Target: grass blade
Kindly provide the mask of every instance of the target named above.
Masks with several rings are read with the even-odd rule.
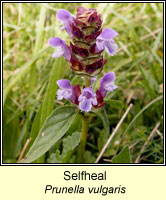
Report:
[[[43,124],[48,115],[52,112],[54,105],[54,101],[56,93],[57,87],[58,87],[56,83],[58,79],[60,79],[62,74],[63,68],[63,58],[59,58],[56,63],[52,70],[50,75],[50,79],[48,85],[46,93],[43,101],[41,115],[40,123],[40,127],[42,127]]]
[[[155,103],[163,98],[163,96],[160,96],[158,97],[145,106],[142,110],[139,111],[141,112],[137,112],[139,113],[135,116],[126,129],[123,134],[123,138],[124,136],[127,132],[132,126],[136,119],[148,108]]]
[[[25,74],[26,72],[27,74],[30,69],[30,66],[41,56],[51,47],[46,47],[48,48],[45,48],[41,51],[28,62],[23,65],[20,69],[18,73],[14,76],[13,77],[5,87],[4,89],[3,100],[3,107],[5,104],[5,102],[8,94],[13,87]]]
[[[39,20],[37,24],[36,37],[35,46],[33,52],[33,56],[35,56],[43,46],[44,30],[45,21],[46,17],[46,7],[41,4],[40,14],[39,16]],[[36,84],[37,76],[36,64],[34,63],[31,67],[30,74],[30,78],[29,83],[30,83],[29,87],[29,91],[30,93],[32,92],[35,85]]]

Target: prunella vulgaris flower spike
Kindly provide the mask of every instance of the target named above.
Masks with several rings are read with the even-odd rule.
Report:
[[[71,63],[71,68],[73,71],[77,71],[84,75],[88,77],[88,79],[84,78],[84,84],[82,90],[81,90],[79,85],[72,86],[69,80],[65,79],[58,80],[57,83],[60,89],[57,90],[57,99],[59,100],[66,99],[77,105],[81,111],[90,112],[93,108],[97,108],[101,107],[105,105],[104,99],[107,93],[108,92],[112,92],[118,87],[114,84],[115,78],[114,72],[110,72],[105,74],[100,80],[100,88],[95,91],[91,88],[95,80],[96,82],[98,77],[94,76],[98,74],[102,71],[104,64],[108,61],[104,60],[102,53],[105,49],[109,55],[113,56],[117,52],[118,46],[114,39],[118,34],[116,31],[109,28],[102,29],[102,24],[101,15],[97,13],[97,9],[86,9],[80,6],[77,9],[76,16],[73,16],[69,11],[62,9],[58,10],[57,14],[57,18],[61,21],[63,25],[62,30],[66,30],[72,40],[68,44],[63,40],[57,37],[49,38],[49,44],[56,49],[52,56],[57,57],[63,56],[67,61]]]
[[[70,45],[66,45],[65,41],[59,39],[59,44],[56,37],[49,40],[49,44],[54,47],[60,47],[53,55],[53,57],[57,57],[64,56],[66,60],[71,63],[71,69],[75,71],[81,72],[85,74],[95,75],[101,72],[106,61],[103,57],[102,53],[105,49],[109,55],[113,55],[117,52],[118,46],[113,38],[117,36],[118,34],[116,31],[108,28],[105,28],[102,32],[102,23],[101,14],[98,14],[96,9],[86,9],[80,6],[77,9],[76,17],[74,16],[68,11],[60,8],[57,12],[57,18],[61,21],[63,25],[62,30],[64,29],[70,35],[71,39]]]

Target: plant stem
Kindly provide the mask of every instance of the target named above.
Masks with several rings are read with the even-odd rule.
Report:
[[[88,87],[91,85],[91,78],[87,76],[85,76],[85,86]]]
[[[78,161],[79,163],[83,163],[84,160],[84,156],[86,143],[88,132],[89,117],[83,116],[82,117],[82,126],[81,139],[79,147],[78,156]]]

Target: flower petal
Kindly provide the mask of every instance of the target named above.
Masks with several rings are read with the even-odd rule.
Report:
[[[111,82],[105,85],[106,92],[107,91],[113,92],[115,88],[116,90],[117,86],[113,84],[115,83],[113,82]]]
[[[71,85],[69,80],[65,79],[62,79],[57,81],[57,85],[62,89],[72,89],[72,85]]]
[[[79,102],[83,101],[87,98],[82,94],[81,94],[78,99]]]
[[[104,45],[104,41],[102,40],[97,40],[96,43],[95,51],[98,52],[102,51],[102,49],[103,51],[105,46]]]
[[[64,52],[62,48],[56,48],[56,50],[52,55],[52,57],[59,57],[63,56]]]
[[[64,90],[60,89],[58,89],[57,92],[57,100],[62,100],[64,97]]]
[[[93,105],[96,106],[98,103],[96,98],[95,98],[91,100]]]
[[[64,9],[59,9],[57,12],[57,17],[64,23],[66,23],[70,21],[72,17],[71,13],[68,11]]]
[[[70,62],[71,56],[71,52],[68,46],[65,44],[63,47],[64,54],[63,55],[66,60]]]
[[[72,25],[74,18],[72,14],[66,10],[64,9],[59,9],[57,13],[57,17],[60,19],[63,24],[64,25],[62,29],[65,29],[68,34],[72,37],[73,37],[72,30]]]
[[[91,109],[93,104],[94,107],[95,105],[96,107],[97,103],[96,95],[92,88],[90,87],[86,87],[88,88],[84,88],[82,91],[82,94],[80,95],[78,99],[79,103],[79,106],[82,111],[84,111],[89,112]]]
[[[71,53],[70,50],[65,41],[57,37],[54,37],[48,40],[48,41],[51,46],[55,48],[59,48],[53,53],[53,55],[51,56],[56,57],[64,56],[66,60],[70,61],[71,57]]]
[[[103,98],[104,98],[107,92],[107,91],[111,91],[111,92],[118,87],[114,85],[115,75],[115,73],[114,72],[110,72],[106,74],[100,79],[100,92]]]
[[[73,100],[74,96],[72,90],[73,89],[59,89],[57,92],[57,100],[62,100],[63,98],[66,99]]]
[[[111,42],[106,41],[104,44],[105,44],[105,46],[107,53],[113,56],[117,51],[118,47],[118,46],[115,42],[109,41]]]
[[[57,92],[57,98],[58,100],[62,100],[64,97],[64,99],[68,99],[72,102],[75,103],[76,97],[74,89],[70,83],[70,81],[66,79],[60,79],[62,80],[58,80],[57,83],[57,84],[61,89],[60,88]]]
[[[109,40],[111,39],[118,35],[118,34],[115,30],[107,28],[105,28],[101,34],[97,37],[97,40],[107,41],[111,41]]]
[[[69,23],[65,25],[64,28],[68,34],[69,34],[72,39],[73,37],[72,28],[70,24]]]
[[[88,88],[84,88],[82,92],[84,96],[85,94],[86,98],[89,98],[87,99],[91,98],[95,98],[96,94],[95,93],[91,87],[86,87]]]
[[[96,40],[96,44],[95,51],[98,52],[104,50],[105,47],[107,52],[107,53],[111,55],[114,55],[116,52],[118,48],[118,46],[113,39],[114,37],[118,35],[118,33],[114,30],[107,28],[105,28],[102,33],[98,36]]]
[[[66,42],[57,37],[54,37],[48,40],[49,44],[53,47],[62,47],[65,43]]]
[[[85,100],[80,102],[79,104],[79,108],[83,111],[89,112],[90,111],[92,107],[91,102],[89,99],[85,99]]]
[[[107,84],[105,83],[111,82],[115,80],[115,73],[113,72],[108,72],[110,73],[106,73],[100,80],[101,85],[102,84]]]

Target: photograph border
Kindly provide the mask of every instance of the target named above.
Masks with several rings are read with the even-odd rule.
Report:
[[[165,1],[1,1],[1,157],[1,161],[0,165],[3,166],[165,166],[165,118]],[[25,163],[27,164],[21,163],[3,163],[3,3],[163,3],[163,113],[164,111],[163,120],[163,163],[161,164],[137,164],[133,163],[129,164],[116,164],[110,163],[112,164],[88,163],[83,164],[85,163],[76,164],[78,163],[70,164],[58,164],[60,163],[54,164],[45,164],[41,163],[37,164],[35,163],[33,164],[29,163],[31,164]]]

